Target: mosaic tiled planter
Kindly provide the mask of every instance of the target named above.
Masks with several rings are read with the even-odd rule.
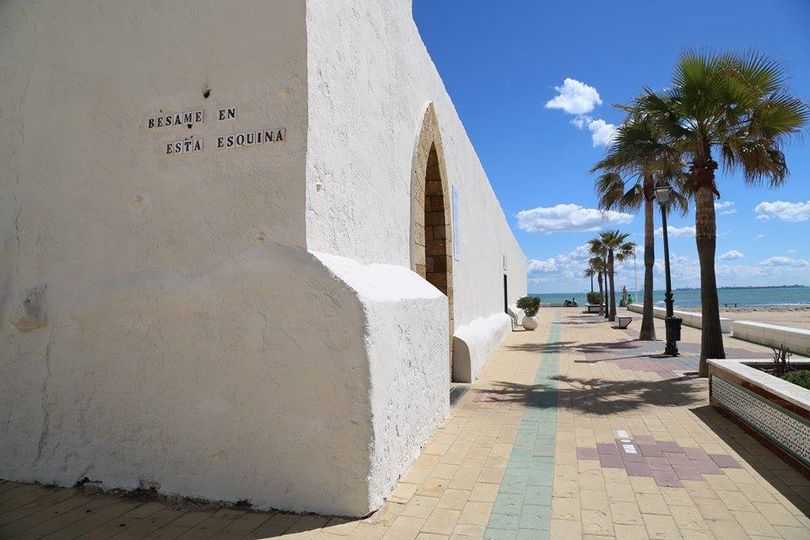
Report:
[[[710,403],[719,408],[754,436],[768,446],[810,479],[810,390],[801,387],[759,370],[755,367],[772,365],[771,359],[756,360],[709,360],[710,392]],[[810,361],[793,361],[794,366],[803,369],[810,369]]]

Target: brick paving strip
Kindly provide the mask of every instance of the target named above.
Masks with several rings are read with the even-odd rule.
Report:
[[[558,373],[559,351],[552,348],[543,352],[532,390],[527,397],[526,404],[527,408],[521,422],[486,530],[486,538],[498,539],[505,538],[530,538],[537,539],[548,538],[551,510],[554,461],[556,438],[557,381],[553,379]],[[560,314],[557,310],[549,330],[547,344],[560,343]]]

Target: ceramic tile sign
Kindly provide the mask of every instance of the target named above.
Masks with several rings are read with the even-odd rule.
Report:
[[[212,147],[216,150],[223,150],[249,147],[282,142],[286,140],[286,128],[262,128],[214,135]],[[166,113],[162,111],[156,115],[148,116],[145,121],[145,127],[147,131],[156,131],[179,126],[185,127],[189,130],[204,124],[207,115],[203,108],[183,111]],[[164,143],[164,155],[177,155],[202,152],[206,147],[203,135],[191,134],[183,138]],[[221,121],[228,121],[237,119],[237,107],[232,107],[216,108],[209,117],[214,119],[214,126]]]

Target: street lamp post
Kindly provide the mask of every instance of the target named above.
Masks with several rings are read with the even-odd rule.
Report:
[[[662,181],[657,184],[655,188],[655,197],[661,207],[664,254],[665,278],[665,294],[666,316],[665,320],[666,338],[665,354],[671,356],[678,356],[677,340],[680,340],[680,334],[682,319],[674,317],[673,308],[673,298],[671,282],[670,262],[668,240],[667,214],[666,209],[672,190],[671,186],[666,182]]]

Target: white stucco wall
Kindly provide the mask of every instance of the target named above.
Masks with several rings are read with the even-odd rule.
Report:
[[[410,267],[410,180],[414,148],[427,104],[433,102],[439,121],[449,183],[457,188],[460,201],[459,231],[460,255],[453,268],[455,336],[476,335],[481,345],[472,346],[474,378],[490,352],[499,345],[504,335],[501,324],[484,324],[480,321],[503,311],[503,255],[507,258],[510,303],[526,294],[526,260],[511,231],[480,162],[413,21],[410,2],[393,0],[366,0],[353,2],[351,6],[327,0],[310,0],[307,5],[309,85],[309,146],[307,158],[307,241],[310,248],[370,262],[380,262]]]
[[[361,516],[378,507],[448,410],[448,298],[409,269],[410,165],[422,115],[429,101],[437,106],[449,179],[461,194],[461,256],[454,269],[456,335],[468,338],[475,372],[503,338],[502,254],[509,259],[510,301],[525,294],[525,264],[472,147],[418,35],[407,2],[245,1],[233,6],[210,0],[172,2],[0,2],[0,367],[0,478],[70,484],[85,477],[103,487],[157,487],[161,492],[225,500],[247,499],[257,507]],[[226,150],[216,149],[216,136],[263,128],[286,128],[284,143]],[[206,114],[202,124],[146,129],[149,116],[200,109]],[[201,152],[166,156],[166,144],[191,135],[205,142]],[[218,109],[236,106],[236,119],[216,121]]]
[[[286,0],[241,2],[237,5],[209,2],[2,2],[0,16],[0,306],[0,478],[72,484],[84,476],[104,487],[156,486],[164,493],[228,500],[249,499],[255,506],[358,515],[370,512],[370,448],[374,437],[369,370],[364,309],[355,291],[306,250],[304,173],[307,133],[305,4]],[[251,129],[286,128],[285,143],[218,151],[215,136]],[[147,130],[145,119],[162,111],[180,112],[204,109],[204,123]],[[204,151],[167,157],[164,145],[190,134],[204,139]],[[216,121],[219,107],[237,107],[237,119]]]

